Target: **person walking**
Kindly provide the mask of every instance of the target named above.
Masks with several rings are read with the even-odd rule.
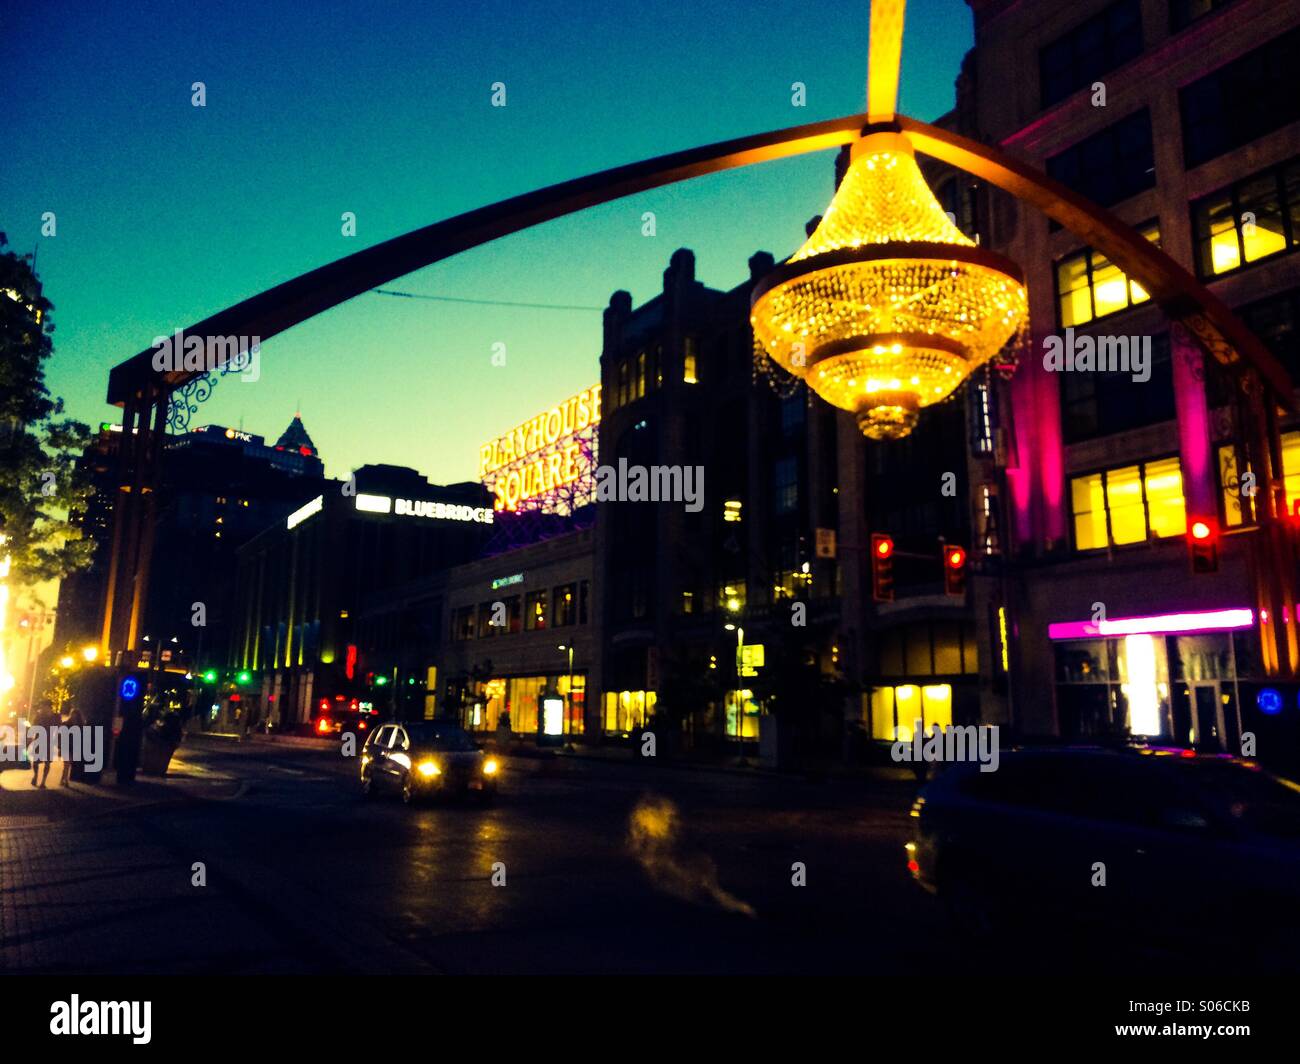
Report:
[[[85,726],[86,718],[75,704],[70,704],[62,719],[63,724],[67,729],[75,728],[79,729]],[[64,749],[61,755],[62,770],[60,780],[60,786],[65,787],[70,785],[73,763],[69,755],[71,750]]]
[[[53,730],[61,721],[59,714],[54,711],[52,703],[49,699],[41,699],[39,710],[27,740],[29,753],[33,768],[32,787],[45,788],[53,753],[50,746],[53,739]]]

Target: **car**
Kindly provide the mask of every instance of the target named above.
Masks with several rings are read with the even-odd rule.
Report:
[[[314,712],[311,729],[314,736],[326,738],[353,734],[363,741],[380,725],[380,713],[371,703],[337,696],[333,701],[322,697]]]
[[[475,794],[485,805],[496,797],[500,762],[486,754],[459,724],[433,721],[385,723],[369,737],[362,750],[360,771],[361,791],[368,796],[386,792],[399,794],[406,804],[434,795]]]
[[[1192,946],[1199,952],[1296,966],[1300,929],[1300,784],[1267,771],[1254,762],[1225,755],[1150,747],[1135,750],[1068,747],[1006,750],[995,772],[982,772],[975,761],[948,765],[920,789],[911,810],[913,834],[906,846],[908,870],[917,884],[940,899],[961,930],[983,937],[1008,932],[1009,941],[1050,941],[1058,934],[1074,934],[1088,948],[1125,948],[1178,954]]]

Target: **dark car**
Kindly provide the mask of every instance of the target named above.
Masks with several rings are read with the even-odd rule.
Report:
[[[356,735],[359,741],[365,741],[380,725],[380,712],[371,703],[360,701],[355,698],[347,699],[337,695],[333,701],[322,698],[314,711],[311,730],[318,737],[342,737],[348,733]]]
[[[370,795],[385,791],[400,794],[405,803],[436,794],[474,794],[485,804],[496,796],[499,762],[480,749],[469,734],[456,724],[423,721],[381,725],[368,739],[362,751],[360,776],[363,793]]]
[[[1122,750],[1058,748],[1005,751],[995,772],[981,772],[977,763],[952,764],[922,787],[912,809],[914,834],[907,846],[909,871],[920,885],[943,900],[964,930],[984,934],[1005,930],[1051,941],[1059,929],[1162,951],[1227,949],[1232,956],[1274,960],[1295,967],[1300,936],[1300,786],[1239,758],[1167,749]]]

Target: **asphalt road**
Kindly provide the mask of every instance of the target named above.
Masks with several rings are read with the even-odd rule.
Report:
[[[63,802],[66,813],[41,827],[0,816],[0,971],[121,973],[768,973],[912,976],[1115,974],[1117,958],[1108,945],[1094,943],[1087,957],[1047,926],[1021,944],[978,944],[957,932],[937,903],[909,881],[904,849],[912,787],[905,781],[790,778],[576,759],[506,759],[498,801],[486,809],[470,802],[405,807],[398,800],[362,798],[355,778],[356,762],[336,753],[290,746],[199,740],[182,747],[172,779],[144,790],[143,800],[28,792],[33,800]],[[1127,974],[1182,970],[1178,958],[1125,957]]]

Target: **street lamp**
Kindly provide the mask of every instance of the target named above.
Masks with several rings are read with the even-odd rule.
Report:
[[[92,663],[97,660],[99,652],[98,646],[91,644],[84,647],[81,652],[82,658],[88,663]]]
[[[568,651],[568,688],[566,698],[566,705],[564,726],[565,740],[565,750],[573,750],[570,729],[570,722],[569,718],[572,710],[573,696],[573,659],[574,649],[573,645],[559,644],[558,649],[562,652]]]
[[[735,709],[736,731],[740,763],[745,764],[743,728],[743,698],[741,685],[743,665],[743,627],[737,624],[728,623],[724,626],[727,631],[736,631],[737,637],[736,663],[737,681],[737,687],[735,691]]]

